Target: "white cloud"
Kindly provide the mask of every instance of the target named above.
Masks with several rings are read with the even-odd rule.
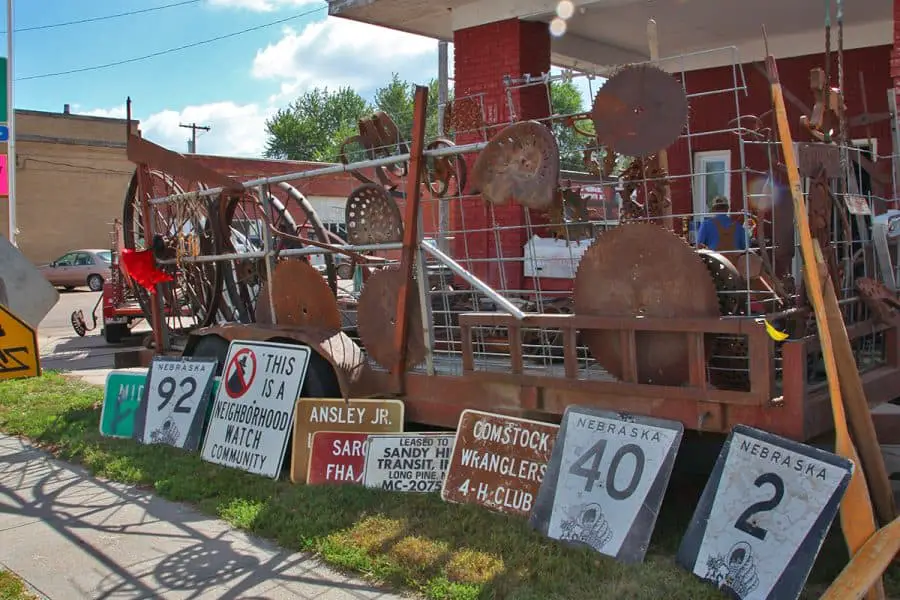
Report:
[[[319,3],[320,0],[208,0],[211,6],[219,6],[223,7],[245,9],[257,12],[270,12],[285,7],[290,8]]]
[[[232,102],[219,102],[201,105],[188,106],[180,110],[164,110],[139,119],[142,133],[147,139],[178,152],[187,152],[187,141],[192,135],[191,130],[178,125],[194,123],[211,128],[209,132],[198,131],[197,151],[202,154],[256,157],[261,156],[265,146],[265,120],[274,112],[272,108],[255,104],[238,105]],[[126,112],[124,105],[108,109],[96,109],[76,112],[80,114],[124,119]]]
[[[258,51],[253,63],[252,73],[256,78],[280,81],[282,85],[281,94],[273,97],[273,101],[293,96],[314,86],[334,88],[342,86],[350,86],[364,94],[389,81],[392,72],[397,72],[405,79],[419,83],[425,83],[437,75],[437,40],[340,18],[327,18],[307,25],[301,31],[286,27],[280,40]]]
[[[111,109],[95,109],[84,111],[79,110],[79,105],[76,105],[71,109],[78,114],[90,116],[121,119],[125,119],[127,115],[126,106],[115,107]]]

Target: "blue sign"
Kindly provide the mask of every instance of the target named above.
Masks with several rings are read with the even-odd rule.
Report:
[[[4,142],[8,141],[9,137],[9,130],[7,126],[5,125],[0,125],[0,142]]]

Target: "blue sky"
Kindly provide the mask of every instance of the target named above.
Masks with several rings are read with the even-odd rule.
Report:
[[[199,152],[238,155],[259,155],[265,142],[264,120],[309,87],[351,85],[367,97],[396,70],[405,79],[424,83],[437,74],[437,45],[436,41],[339,19],[328,19],[324,0],[200,0],[152,12],[56,28],[22,31],[27,28],[105,16],[178,3],[186,0],[17,0],[15,18],[15,107],[59,112],[68,103],[76,113],[123,117],[125,98],[131,95],[136,118],[140,118],[146,136],[174,149],[184,150],[189,131],[178,127],[180,121],[213,126],[197,140]],[[29,78],[128,59],[289,18],[287,22],[205,45],[125,65],[65,75]]]

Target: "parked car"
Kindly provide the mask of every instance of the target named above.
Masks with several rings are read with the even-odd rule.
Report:
[[[68,252],[49,264],[38,267],[45,277],[52,285],[63,288],[69,291],[77,287],[86,286],[91,290],[97,292],[102,291],[104,282],[110,278],[111,272],[111,251],[102,249],[81,249]]]

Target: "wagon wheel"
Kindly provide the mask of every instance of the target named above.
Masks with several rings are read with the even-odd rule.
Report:
[[[462,155],[449,155],[438,157],[427,157],[424,172],[425,182],[432,196],[439,198],[458,196],[462,194],[467,182],[467,165]],[[453,147],[454,143],[448,139],[438,138],[427,145],[428,150]],[[455,181],[455,185],[451,185],[451,181]]]
[[[190,325],[205,326],[211,324],[217,316],[220,293],[222,284],[221,271],[217,263],[181,263],[180,266],[168,265],[159,267],[175,278],[175,283],[163,285],[164,304],[175,315],[178,329],[185,325],[181,309],[187,306],[192,317]],[[217,246],[210,216],[211,200],[201,198],[184,203],[156,205],[150,208],[154,221],[153,230],[161,237],[168,256],[178,256],[180,246],[181,254],[203,255],[215,253]],[[141,209],[137,193],[137,171],[131,180],[125,199],[123,215],[124,248],[138,251],[147,249],[148,245],[145,239]],[[144,195],[149,198],[184,192],[183,187],[170,176],[159,171],[150,170],[149,174],[151,187]],[[146,318],[150,318],[150,294],[136,283],[131,282],[132,290],[138,301]]]
[[[265,228],[270,227],[289,236],[299,236],[325,243],[334,243],[313,207],[303,195],[289,184],[280,183],[274,191],[278,195],[270,195],[268,214],[257,195],[248,193],[238,197],[233,197],[223,203],[223,211],[220,216],[220,231],[228,233],[220,236],[225,253],[262,252]],[[232,261],[223,265],[223,305],[233,308],[235,320],[246,323],[255,322],[256,306],[266,278],[266,260],[261,258]],[[322,255],[325,263],[325,277],[333,293],[337,295],[337,275],[333,256],[327,253]],[[302,247],[301,243],[275,234],[272,248],[277,252]],[[293,257],[292,260],[307,260],[307,257]]]

